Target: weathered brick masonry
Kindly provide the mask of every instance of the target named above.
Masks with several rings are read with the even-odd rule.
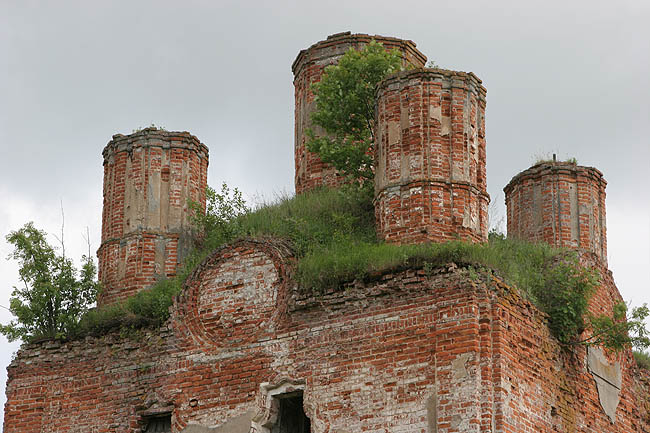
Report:
[[[188,222],[188,199],[205,204],[205,190],[207,183],[208,149],[195,137],[187,132],[171,132],[153,128],[146,128],[130,135],[115,135],[103,150],[104,166],[104,180],[102,226],[102,243],[97,253],[99,260],[99,278],[103,287],[98,300],[100,306],[125,298],[150,285],[161,278],[173,276],[191,246],[192,238],[191,228]]]
[[[380,84],[377,94],[375,200],[377,233],[380,238],[392,243],[439,242],[460,238],[472,242],[487,242],[487,210],[489,202],[486,180],[485,114],[486,91],[475,74],[437,69],[416,69],[391,76]]]
[[[82,432],[87,433],[170,431],[176,433],[481,433],[615,433],[650,432],[650,374],[638,370],[630,352],[606,353],[598,348],[566,350],[550,335],[546,316],[491,272],[449,264],[437,269],[406,269],[350,283],[323,293],[301,288],[293,278],[296,262],[289,245],[280,239],[241,239],[212,253],[188,279],[171,308],[171,318],[159,329],[115,333],[72,341],[45,341],[24,345],[8,368],[4,433]],[[414,69],[386,79],[378,89],[375,210],[379,235],[388,242],[411,243],[461,238],[475,243],[487,240],[485,156],[485,90],[474,74],[436,69]],[[190,134],[147,129],[128,136],[116,135],[104,150],[104,207],[99,264],[103,291],[98,304],[105,305],[130,296],[163,276],[173,276],[191,240],[186,199],[204,203],[208,149]],[[606,264],[605,183],[599,170],[563,163],[543,163],[518,174],[506,188],[509,235],[579,249],[581,264],[597,269],[603,278],[589,308],[594,313],[608,313],[621,298]],[[296,90],[296,191],[300,193],[321,185],[339,185],[339,177],[304,148],[304,132],[314,107],[309,85],[320,78],[324,66],[336,61],[349,47],[360,48],[373,38],[401,51],[406,63],[421,67],[426,59],[410,41],[345,33],[333,36],[300,53],[293,66]]]
[[[597,381],[586,365],[586,351],[564,352],[549,334],[545,316],[497,278],[487,273],[473,274],[452,264],[431,272],[415,269],[379,276],[374,282],[353,284],[323,294],[304,291],[292,282],[293,259],[285,243],[267,239],[239,241],[212,254],[194,274],[173,307],[172,317],[161,330],[139,332],[126,337],[115,334],[65,343],[45,342],[24,346],[9,368],[8,399],[5,409],[5,432],[139,432],[148,416],[171,412],[173,432],[271,432],[278,408],[276,396],[296,390],[303,391],[305,414],[310,418],[313,433],[371,432],[526,432],[647,432],[647,379],[634,375],[634,361],[628,351],[615,358],[621,365],[620,399],[613,424],[601,408]]]
[[[322,162],[317,155],[307,150],[305,146],[306,136],[306,130],[312,128],[317,135],[323,135],[324,131],[311,123],[311,115],[315,109],[315,102],[311,87],[313,83],[320,81],[324,68],[329,65],[337,63],[339,58],[350,49],[361,49],[372,40],[382,43],[386,49],[395,49],[400,52],[405,66],[423,67],[426,62],[426,57],[416,49],[416,44],[412,41],[377,35],[355,34],[345,32],[329,36],[326,40],[318,42],[307,49],[300,51],[292,66],[294,78],[295,94],[295,185],[296,193],[308,191],[320,186],[338,186],[345,180],[339,176],[334,168]]]

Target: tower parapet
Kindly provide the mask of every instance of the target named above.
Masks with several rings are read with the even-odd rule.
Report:
[[[568,162],[549,161],[537,164],[513,177],[504,190],[507,209],[507,228],[508,236],[535,242],[543,241],[555,246],[591,251],[606,265],[607,257],[605,191],[606,183],[602,173],[597,168],[581,166]]]
[[[102,230],[102,243],[97,253],[99,261],[99,279],[104,287],[98,298],[98,305],[106,305],[134,294],[163,277],[172,277],[191,247],[192,235],[188,219],[188,200],[196,201],[204,206],[207,181],[208,148],[189,132],[170,132],[150,127],[129,135],[116,134],[103,150],[104,172]]]
[[[296,194],[308,191],[320,186],[337,186],[343,183],[344,179],[339,176],[334,168],[322,162],[318,156],[306,149],[306,131],[311,127],[316,135],[324,136],[324,131],[311,123],[311,114],[316,110],[315,99],[310,87],[314,83],[320,81],[324,68],[329,65],[338,63],[339,58],[352,48],[357,50],[361,49],[373,40],[382,44],[387,49],[397,49],[401,54],[404,66],[423,67],[427,57],[417,50],[414,42],[391,37],[344,32],[329,36],[326,40],[318,42],[307,49],[301,50],[292,65],[292,69],[294,77],[295,97],[295,185]]]
[[[375,166],[375,208],[378,236],[391,243],[441,242],[458,238],[473,242],[487,241],[487,212],[489,196],[486,190],[486,161],[485,120],[486,90],[474,74],[438,69],[417,69],[398,73],[384,80],[377,88]]]

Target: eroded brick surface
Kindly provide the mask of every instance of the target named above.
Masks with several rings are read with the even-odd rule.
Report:
[[[311,85],[319,81],[326,66],[337,63],[339,58],[350,49],[360,50],[372,40],[382,43],[386,49],[396,49],[401,53],[404,65],[411,65],[417,67],[423,67],[426,61],[426,57],[416,49],[416,44],[411,41],[377,35],[357,34],[346,32],[329,36],[326,40],[318,42],[307,49],[300,51],[292,66],[294,76],[295,100],[295,185],[296,193],[308,191],[320,186],[340,186],[345,179],[338,175],[334,168],[322,162],[317,155],[307,150],[305,146],[306,136],[306,130],[312,128],[317,135],[325,134],[321,128],[312,125],[310,115],[314,112],[316,107]]]
[[[650,370],[642,369],[638,368],[634,374],[635,388],[636,393],[639,397],[640,403],[640,412],[639,414],[641,419],[640,423],[641,427],[641,431],[646,432],[650,431]]]
[[[223,427],[220,431],[271,431],[261,426],[270,418],[267,403],[276,393],[300,388],[304,393],[304,408],[314,432],[439,432],[535,432],[643,432],[647,425],[647,378],[636,375],[630,351],[611,356],[621,365],[622,387],[614,425],[600,407],[596,383],[587,368],[585,351],[566,352],[555,343],[545,323],[546,317],[493,275],[471,273],[452,264],[434,271],[412,270],[383,275],[373,282],[354,282],[338,290],[316,293],[297,287],[291,278],[293,259],[285,243],[247,240],[219,250],[195,272],[172,308],[172,318],[160,329],[125,335],[116,334],[70,342],[42,342],[23,347],[9,368],[4,432],[139,432],[145,415],[171,411],[174,432]]]

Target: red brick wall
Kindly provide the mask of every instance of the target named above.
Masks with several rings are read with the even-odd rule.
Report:
[[[159,330],[94,337],[68,342],[44,342],[24,346],[9,367],[4,433],[59,432],[139,432],[144,415],[171,411],[174,433],[193,425],[220,427],[229,432],[268,432],[264,424],[274,416],[269,404],[272,393],[287,389],[304,389],[304,407],[315,433],[388,432],[448,433],[455,432],[533,433],[546,432],[643,432],[647,400],[628,351],[618,357],[623,367],[623,383],[616,424],[611,424],[600,407],[593,376],[585,369],[583,349],[571,354],[562,350],[549,334],[544,315],[493,276],[481,272],[477,275],[451,264],[432,272],[413,270],[384,275],[371,283],[352,283],[341,289],[318,293],[296,287],[291,278],[293,265],[289,250],[281,241],[246,241],[218,250],[194,274],[173,307],[171,319]]]
[[[311,85],[320,80],[324,68],[331,64],[336,64],[341,56],[350,49],[361,49],[373,39],[381,43],[388,49],[396,49],[402,54],[405,65],[412,65],[418,67],[424,66],[427,58],[416,49],[416,44],[412,41],[376,35],[356,34],[346,32],[329,36],[326,40],[318,42],[307,49],[300,51],[292,66],[294,76],[295,96],[295,185],[296,193],[308,191],[320,186],[339,186],[343,180],[332,167],[324,163],[314,154],[308,151],[305,146],[305,131],[312,127],[310,116],[315,109],[314,95],[311,91]],[[317,135],[323,134],[322,130],[318,127],[313,127]]]
[[[418,69],[400,73],[381,82],[377,94],[375,198],[377,230],[379,237],[391,243],[437,242],[459,239],[475,242],[487,241],[487,210],[489,199],[486,188],[485,103],[486,90],[474,74],[436,69]]]
[[[612,423],[602,409],[594,376],[588,371],[585,347],[576,347],[571,351],[558,347],[548,333],[543,316],[532,308],[522,309],[513,305],[501,304],[496,312],[500,320],[494,323],[496,333],[502,337],[499,342],[498,363],[494,367],[499,373],[494,379],[495,384],[499,383],[503,392],[497,405],[498,416],[503,419],[503,431],[522,433],[551,432],[646,432],[642,419],[642,402],[644,395],[634,386],[635,364],[630,350],[608,356],[610,362],[619,362],[622,370],[622,383],[619,402],[616,411],[616,422]]]
[[[646,432],[650,431],[650,370],[637,368],[634,375],[635,383],[635,389],[640,401],[640,419],[641,417],[640,425],[642,426],[641,431]]]
[[[104,180],[102,226],[102,243],[98,251],[99,265],[99,278],[103,286],[98,301],[98,305],[105,305],[127,297],[150,285],[162,277],[175,275],[177,267],[191,246],[192,239],[188,219],[188,199],[205,204],[205,190],[207,183],[208,148],[187,132],[171,132],[149,128],[127,136],[115,135],[103,151],[104,163]]]
[[[607,250],[605,192],[606,183],[601,172],[593,167],[585,167],[565,162],[545,162],[536,165],[516,175],[504,189],[507,209],[507,235],[531,241],[543,241],[552,245],[590,251],[597,255],[603,263],[607,264]]]

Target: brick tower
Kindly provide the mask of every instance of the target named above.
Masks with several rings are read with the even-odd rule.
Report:
[[[99,261],[99,279],[103,287],[98,299],[98,305],[103,306],[125,298],[152,284],[160,278],[173,276],[191,246],[192,236],[188,220],[188,199],[204,204],[207,181],[208,149],[194,136],[186,132],[170,132],[153,128],[147,128],[130,135],[114,135],[103,151],[104,179],[103,193],[102,242],[97,254]]]
[[[374,36],[345,32],[329,36],[326,40],[319,42],[300,52],[292,65],[292,69],[294,77],[295,95],[295,185],[296,193],[302,193],[323,185],[332,186],[340,185],[343,181],[332,167],[324,163],[314,154],[308,151],[305,146],[305,131],[311,127],[311,114],[315,109],[314,95],[311,91],[311,85],[319,81],[325,67],[332,64],[336,64],[341,56],[351,48],[360,49],[374,39],[388,49],[397,49],[402,55],[404,65],[411,65],[417,67],[423,67],[426,61],[426,57],[416,49],[416,45],[413,41],[381,36]],[[318,135],[323,134],[322,128],[314,126],[314,132]]]
[[[377,107],[375,163],[375,208],[378,236],[390,243],[439,242],[456,239],[474,242],[487,241],[487,211],[489,199],[486,189],[486,168],[485,120],[486,90],[474,74],[438,69],[417,69],[399,73],[381,82],[377,92]]]
[[[593,167],[578,166],[574,163],[553,161],[540,163],[516,175],[504,189],[507,209],[507,231],[509,236],[532,241],[543,241],[555,246],[571,248],[593,252],[606,266],[607,262],[606,231],[605,192],[606,182],[601,172]]]

